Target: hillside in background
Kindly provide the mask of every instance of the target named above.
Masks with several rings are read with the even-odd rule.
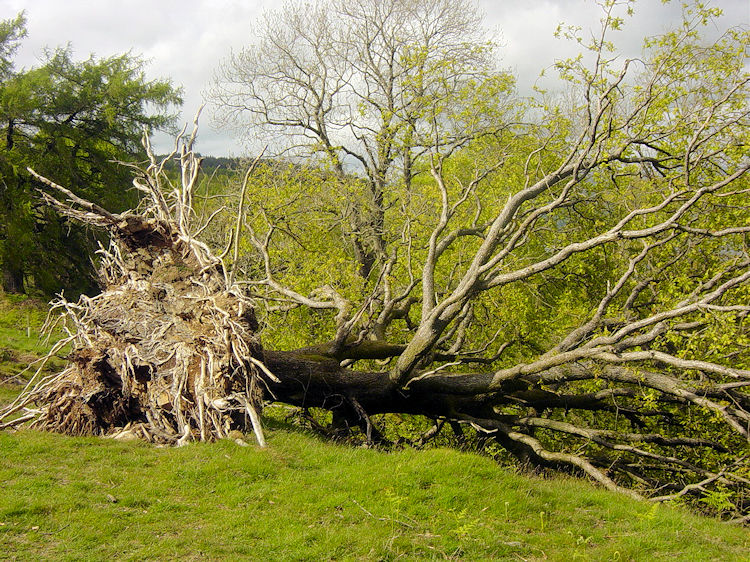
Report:
[[[239,170],[248,158],[230,157],[221,157],[197,154],[202,160],[201,169],[205,174],[210,175],[215,172],[220,171],[226,172]],[[169,171],[177,171],[179,168],[179,161],[172,159],[167,161],[165,168]],[[156,156],[158,160],[165,159],[167,155]]]

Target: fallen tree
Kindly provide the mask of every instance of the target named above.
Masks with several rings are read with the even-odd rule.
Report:
[[[68,368],[58,374],[33,380],[18,399],[0,412],[2,427],[15,427],[27,422],[33,427],[79,435],[135,436],[158,443],[183,444],[192,440],[210,440],[253,428],[261,444],[265,444],[259,418],[263,401],[278,401],[304,408],[324,408],[352,427],[361,427],[369,440],[378,438],[371,416],[394,411],[472,426],[532,465],[579,469],[607,487],[636,496],[647,491],[660,491],[659,500],[708,490],[712,483],[743,494],[748,485],[746,458],[750,403],[750,371],[651,351],[634,351],[670,329],[692,330],[701,323],[684,319],[705,310],[747,313],[748,305],[723,302],[750,278],[747,258],[735,260],[673,309],[619,323],[608,335],[598,335],[545,353],[532,362],[495,371],[452,373],[424,366],[434,362],[449,366],[493,360],[435,350],[403,379],[400,370],[364,371],[344,367],[354,361],[403,358],[417,339],[407,345],[364,338],[333,341],[287,352],[262,348],[254,309],[258,301],[231,279],[231,266],[191,234],[191,197],[201,162],[191,151],[192,139],[180,146],[183,184],[177,189],[165,189],[164,162],[155,160],[134,184],[146,194],[142,210],[115,215],[39,175],[45,201],[70,218],[108,231],[113,239],[109,248],[101,250],[102,294],[72,303],[62,298],[53,303],[52,312],[62,312],[69,334],[51,352],[71,343]],[[725,425],[725,440],[707,438],[698,419],[706,412],[711,421]],[[726,453],[723,467],[710,457],[705,464],[683,452],[695,450]],[[590,417],[588,424],[566,420],[568,412],[597,412],[603,424]],[[544,440],[567,448],[574,439],[585,453],[551,449]],[[644,407],[644,389],[658,392],[654,407]],[[679,369],[701,372],[700,380],[691,380],[674,373]],[[601,389],[581,392],[580,382],[602,381]],[[550,441],[538,432],[553,432],[566,437],[561,442]],[[644,253],[634,257],[622,279],[627,279]],[[642,431],[654,418],[661,432]],[[684,412],[696,417],[695,428],[685,423]],[[441,317],[434,313],[424,319],[426,327]],[[602,309],[619,288],[613,287],[604,298]],[[665,231],[678,228],[677,221],[661,226]]]
[[[259,413],[264,400],[332,411],[336,426],[360,427],[369,441],[380,439],[376,413],[414,414],[435,420],[434,434],[448,424],[458,433],[468,426],[528,464],[585,473],[609,489],[662,501],[695,494],[744,519],[749,505],[750,370],[747,320],[750,268],[747,184],[748,78],[735,35],[717,47],[674,56],[670,41],[689,41],[692,30],[670,37],[636,80],[626,81],[632,61],[614,73],[610,62],[598,58],[594,72],[585,72],[573,61],[568,71],[581,70],[583,95],[573,119],[546,123],[563,131],[539,129],[512,137],[502,158],[511,159],[522,137],[529,152],[507,176],[521,181],[498,194],[480,190],[504,162],[481,163],[466,182],[447,170],[462,147],[424,141],[431,183],[424,196],[428,210],[414,216],[404,204],[400,218],[385,210],[376,245],[364,230],[353,233],[379,255],[369,260],[362,292],[355,300],[330,284],[307,292],[285,283],[276,262],[279,237],[296,238],[249,190],[255,166],[245,174],[229,245],[217,252],[198,240],[212,219],[197,221],[193,196],[201,164],[192,151],[196,131],[170,157],[180,161],[179,184],[173,185],[155,156],[134,182],[145,196],[140,210],[115,215],[43,177],[44,199],[64,216],[110,232],[112,245],[101,251],[103,293],[72,304],[61,298],[54,306],[69,318],[70,365],[60,374],[31,382],[27,392],[0,413],[3,428],[22,424],[71,433],[142,437],[162,444],[214,439],[252,428],[263,444]],[[569,315],[538,339],[521,330],[494,330],[513,298],[510,287],[531,287],[546,274],[557,288],[580,282],[588,304],[572,326]],[[313,310],[331,321],[331,335],[294,350],[264,348],[256,314],[277,310]],[[252,273],[238,277],[241,238],[249,243]],[[568,265],[597,259],[600,251],[606,258],[584,276]],[[702,84],[709,68],[722,70],[722,79]],[[726,64],[716,68],[715,52]]]

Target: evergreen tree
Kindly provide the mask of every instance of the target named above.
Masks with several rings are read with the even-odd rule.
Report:
[[[0,125],[5,133],[0,136],[0,265],[3,289],[10,292],[40,291],[47,294],[65,289],[78,293],[95,289],[90,256],[96,244],[91,234],[64,221],[43,205],[35,195],[34,182],[26,171],[28,166],[67,185],[75,192],[112,209],[123,210],[136,204],[137,195],[130,187],[130,172],[120,163],[144,158],[140,141],[144,129],[166,128],[172,124],[174,117],[168,113],[170,106],[181,103],[180,92],[167,80],[147,80],[144,59],[129,53],[99,59],[92,56],[84,61],[74,61],[70,46],[45,51],[42,65],[26,70],[14,71],[12,57],[25,33],[25,17],[23,13],[0,24]]]

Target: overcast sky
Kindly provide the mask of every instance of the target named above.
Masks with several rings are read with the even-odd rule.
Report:
[[[213,75],[214,69],[230,52],[252,42],[254,25],[262,11],[280,6],[278,0],[0,0],[0,19],[9,18],[26,9],[29,33],[16,57],[17,69],[37,65],[45,47],[54,47],[71,43],[77,59],[93,54],[102,57],[129,51],[149,59],[148,73],[151,78],[168,77],[184,89],[183,121],[190,121],[202,102],[202,95]],[[479,0],[478,4],[485,17],[486,26],[495,33],[500,45],[500,64],[517,73],[520,91],[527,91],[537,78],[541,69],[548,67],[557,59],[574,54],[571,46],[553,38],[553,32],[559,23],[564,22],[586,27],[598,24],[599,12],[592,0]],[[627,30],[620,35],[620,43],[627,56],[639,55],[641,37],[662,31],[680,16],[679,0],[666,5],[659,0],[640,0],[636,6],[636,17],[628,22]],[[242,143],[229,132],[216,130],[211,126],[210,114],[203,118],[198,150],[205,154],[241,156],[245,151]],[[750,23],[750,0],[714,0],[713,5],[724,9],[721,27]],[[169,147],[168,139],[163,135],[156,138],[157,149],[163,151]]]

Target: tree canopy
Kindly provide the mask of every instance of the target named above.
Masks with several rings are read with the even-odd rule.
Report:
[[[4,22],[0,30],[0,120],[3,130],[0,163],[3,181],[0,196],[0,266],[3,272],[3,288],[12,291],[23,291],[26,285],[47,294],[64,289],[80,292],[95,287],[90,257],[95,245],[91,236],[78,228],[64,224],[37,201],[31,179],[24,169],[29,166],[42,173],[53,175],[83,195],[114,209],[123,210],[137,204],[137,198],[130,187],[130,172],[116,161],[133,161],[144,156],[140,141],[144,128],[157,129],[171,126],[174,117],[168,113],[169,107],[180,103],[179,93],[167,80],[148,80],[145,75],[145,60],[128,53],[103,59],[91,58],[75,62],[70,46],[45,51],[43,61],[38,67],[17,71],[13,69],[12,57],[21,39],[26,35],[24,13]]]
[[[365,178],[356,201],[339,210],[342,220],[348,221],[349,240],[357,255],[361,275],[368,277],[375,263],[387,262],[386,215],[388,185],[396,182],[408,189],[424,158],[436,148],[447,155],[477,138],[496,134],[506,127],[507,100],[513,90],[513,76],[496,68],[493,43],[485,37],[479,15],[470,0],[372,0],[342,1],[287,5],[280,11],[267,13],[259,26],[259,42],[232,55],[218,71],[210,96],[222,123],[240,128],[270,144],[275,153],[316,156],[340,176],[354,170]]]

